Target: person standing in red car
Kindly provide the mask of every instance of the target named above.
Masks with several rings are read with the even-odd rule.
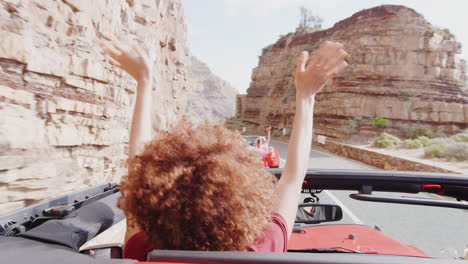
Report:
[[[266,144],[265,151],[263,151],[262,157],[263,161],[264,159],[265,167],[274,168],[279,168],[280,164],[280,155],[279,151],[276,147],[272,146],[270,146],[271,132],[271,126],[268,126],[265,128],[266,132]]]
[[[153,85],[152,64],[140,46],[126,47],[116,41],[102,41],[103,50],[110,55],[110,61],[130,74],[137,82],[136,100],[130,132],[129,153],[129,175],[122,180],[121,188],[123,195],[119,205],[127,215],[126,245],[123,252],[126,258],[145,260],[148,252],[154,249],[238,251],[246,250],[283,252],[287,250],[287,241],[292,232],[303,180],[307,170],[312,137],[313,112],[316,94],[330,79],[347,66],[345,59],[348,55],[341,44],[327,41],[316,50],[310,60],[308,52],[301,52],[295,72],[296,98],[296,112],[290,139],[287,159],[281,178],[276,182],[274,176],[265,171],[256,154],[248,150],[247,144],[239,144],[241,137],[238,133],[227,130],[222,124],[211,125],[207,123],[196,128],[187,122],[181,122],[168,132],[162,132],[152,138],[151,114]]]

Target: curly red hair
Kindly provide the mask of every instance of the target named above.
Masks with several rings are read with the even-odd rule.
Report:
[[[182,122],[170,131],[161,133],[146,146],[142,154],[130,160],[129,175],[122,180],[121,191],[125,193],[124,206],[126,212],[147,236],[149,241],[155,248],[162,249],[226,251],[242,251],[252,244],[270,222],[272,214],[272,202],[276,178],[264,169],[257,153],[248,149],[248,144],[243,141],[239,133],[228,130],[223,124],[210,125],[206,123],[196,128],[190,123]]]

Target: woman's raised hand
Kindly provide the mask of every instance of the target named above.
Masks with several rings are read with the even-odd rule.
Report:
[[[309,61],[309,54],[306,50],[302,52],[298,60],[297,69],[296,67],[295,83],[297,91],[297,95],[303,97],[309,97],[315,95],[326,83],[330,79],[348,66],[345,60],[349,55],[343,50],[343,45],[336,42],[325,41],[313,54],[313,55]]]
[[[149,142],[152,138],[152,123],[151,121],[153,100],[152,91],[153,84],[152,77],[152,63],[146,53],[136,41],[129,45],[125,45],[115,40],[109,41],[105,40],[101,40],[101,47],[109,56],[110,62],[114,65],[122,69],[132,76],[137,82],[137,91],[130,132],[129,143],[129,160],[140,154],[144,149],[145,144]],[[127,225],[128,228],[132,228],[132,225]],[[129,170],[132,168],[129,164]]]
[[[115,40],[110,41],[106,40],[101,40],[100,43],[102,48],[109,56],[110,62],[114,65],[122,69],[132,76],[137,82],[151,81],[152,64],[149,59],[146,53],[139,44],[135,41],[130,45],[125,45]]]

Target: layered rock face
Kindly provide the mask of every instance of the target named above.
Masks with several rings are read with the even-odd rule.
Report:
[[[153,107],[155,129],[165,129],[178,120],[185,109],[189,92],[187,67],[190,57],[186,43],[186,29],[180,0],[122,0],[104,1],[82,0],[9,0],[0,2],[0,213],[20,208],[33,202],[108,181],[117,181],[125,172],[129,127],[135,93],[135,82],[128,75],[111,65],[99,46],[99,35],[111,36],[126,43],[135,39],[147,50],[155,65]]]
[[[192,119],[194,123],[200,123],[204,121],[215,121],[234,116],[236,109],[235,105],[236,101],[237,90],[228,83],[212,73],[206,64],[200,61],[193,56],[191,60],[191,65],[189,69],[189,75],[193,93],[189,96],[187,108],[187,115]]]
[[[371,135],[377,133],[369,124],[368,120],[380,116],[390,120],[392,125],[389,129],[394,131],[403,126],[428,126],[441,128],[449,132],[468,127],[468,90],[466,84],[466,74],[465,61],[460,59],[461,45],[448,33],[434,28],[419,14],[413,10],[402,6],[380,6],[358,12],[349,18],[337,23],[330,29],[302,35],[290,35],[281,39],[262,55],[258,67],[253,70],[252,81],[246,96],[238,98],[238,112],[245,120],[264,125],[268,124],[279,128],[292,126],[295,104],[294,72],[297,57],[302,50],[312,51],[324,41],[329,40],[341,42],[350,56],[350,67],[331,81],[326,86],[316,97],[315,116],[315,133],[337,138],[346,137],[346,128],[352,118],[360,117],[365,120],[356,132],[366,135]]]

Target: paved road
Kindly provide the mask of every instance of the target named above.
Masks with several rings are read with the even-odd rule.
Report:
[[[418,206],[410,205],[377,203],[357,201],[349,198],[350,191],[324,191],[320,196],[320,202],[337,204],[341,202],[344,213],[343,220],[337,223],[350,224],[364,224],[372,227],[377,226],[386,234],[405,244],[414,245],[433,257],[453,257],[456,250],[459,256],[463,254],[463,251],[468,244],[468,210]],[[310,154],[309,168],[334,169],[376,169],[370,166],[324,152],[314,151]],[[286,158],[287,150],[287,144],[279,142],[272,142],[273,145],[279,149],[282,159]],[[406,196],[443,199],[430,194],[411,195]],[[402,196],[389,193],[383,193],[385,195]]]

